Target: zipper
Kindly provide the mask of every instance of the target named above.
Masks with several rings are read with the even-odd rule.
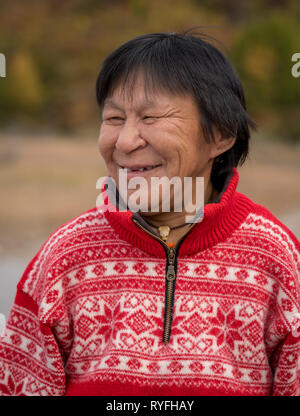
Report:
[[[164,345],[168,344],[171,334],[171,330],[173,315],[173,309],[175,288],[177,273],[177,255],[179,247],[181,243],[187,234],[184,235],[177,243],[175,247],[168,247],[166,243],[160,238],[146,229],[136,220],[132,219],[133,222],[140,228],[152,236],[162,244],[165,250],[167,258],[166,273],[165,305],[164,318],[163,331],[163,335],[162,340]],[[194,223],[191,229],[196,223]]]
[[[163,339],[163,343],[166,345],[169,341],[171,333],[171,327],[173,315],[173,307],[175,287],[176,273],[175,269],[176,251],[172,248],[168,248],[166,280],[166,284],[165,307],[164,322]]]

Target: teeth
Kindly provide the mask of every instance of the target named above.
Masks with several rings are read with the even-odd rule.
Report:
[[[149,166],[149,167],[137,169],[135,170],[133,170],[129,168],[122,168],[128,172],[138,171],[142,172],[146,170],[150,170],[156,167],[157,166]]]

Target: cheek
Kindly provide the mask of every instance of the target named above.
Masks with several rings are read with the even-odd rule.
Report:
[[[176,139],[174,132],[168,131],[165,127],[158,124],[156,127],[156,125],[148,126],[141,131],[141,135],[150,147],[153,152],[166,162],[174,162],[174,158],[176,158],[177,148]]]
[[[107,129],[103,128],[101,128],[98,140],[98,148],[100,153],[105,159],[109,157],[112,153],[115,145],[114,135]]]

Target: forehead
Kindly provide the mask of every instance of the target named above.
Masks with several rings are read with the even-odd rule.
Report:
[[[140,80],[132,85],[129,83],[124,83],[120,84],[113,89],[107,97],[104,102],[104,107],[116,107],[121,105],[132,106],[136,106],[140,107],[147,108],[159,105],[159,104],[170,100],[175,97],[166,91],[160,91],[157,89],[151,89]]]
[[[113,83],[109,89],[108,95],[104,101],[104,106],[111,106],[117,103],[121,104],[131,105],[135,104],[147,108],[151,107],[174,100],[174,98],[179,96],[179,92],[177,87],[177,93],[175,94],[176,89],[173,89],[166,85],[161,85],[165,83],[154,73],[144,68],[135,68],[135,69],[119,78],[117,82]],[[180,96],[186,95],[180,90]]]
[[[131,99],[130,100],[126,99],[126,97],[118,95],[113,95],[111,96],[105,100],[104,104],[104,108],[121,109],[128,106],[132,108],[146,109],[156,107],[160,104],[162,104],[162,101],[157,99],[158,100],[152,99],[148,99],[145,97],[139,97],[135,96]]]
[[[109,95],[105,98],[103,109],[123,109],[123,107],[141,110],[155,108],[159,108],[166,109],[172,107],[184,107],[192,105],[195,105],[195,99],[188,94],[180,93],[172,93],[164,88],[157,85],[149,85],[141,75],[135,82],[121,82],[114,88],[110,91]]]

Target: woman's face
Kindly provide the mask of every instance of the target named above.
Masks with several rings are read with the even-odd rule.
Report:
[[[105,101],[103,111],[103,121],[101,125],[99,139],[99,149],[108,169],[108,174],[115,180],[119,189],[119,171],[123,168],[130,169],[127,173],[128,180],[135,177],[145,178],[148,185],[150,203],[151,189],[150,182],[152,177],[160,178],[165,176],[171,180],[174,177],[180,177],[182,181],[184,177],[204,177],[204,185],[208,184],[213,160],[216,155],[216,148],[213,142],[207,143],[203,137],[198,108],[192,97],[185,95],[174,96],[163,91],[145,95],[143,79],[139,77],[132,92],[132,101],[127,94],[122,94],[122,88],[117,88]],[[135,191],[128,189],[128,197]],[[134,171],[142,168],[148,168],[144,171]]]

